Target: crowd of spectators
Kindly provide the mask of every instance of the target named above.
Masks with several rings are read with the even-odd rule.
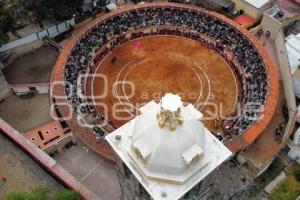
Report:
[[[73,105],[74,112],[78,115],[86,115],[92,112],[95,117],[99,117],[93,108],[85,103],[87,99],[83,99],[79,93],[85,91],[81,80],[77,81],[79,76],[88,72],[93,66],[94,55],[106,44],[113,46],[120,44],[125,37],[126,33],[134,33],[131,37],[139,37],[143,35],[141,30],[157,27],[159,31],[151,34],[177,34],[197,40],[216,50],[220,55],[225,56],[225,51],[229,51],[238,63],[235,67],[239,67],[238,71],[243,86],[242,90],[241,109],[234,112],[229,116],[222,120],[225,132],[229,138],[235,135],[241,134],[250,126],[252,122],[258,120],[268,92],[268,78],[266,68],[260,55],[254,45],[239,31],[225,22],[218,19],[205,13],[201,13],[186,9],[172,8],[160,8],[151,7],[124,12],[110,18],[95,26],[79,39],[73,48],[68,57],[65,67],[64,75],[65,85],[65,92],[68,97],[68,101]],[[103,134],[102,129],[95,124],[93,129],[96,134]],[[208,41],[202,37],[204,35],[215,42]],[[225,57],[232,64],[236,63]]]

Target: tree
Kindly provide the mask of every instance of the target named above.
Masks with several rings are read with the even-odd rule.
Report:
[[[32,200],[31,196],[29,194],[21,192],[13,192],[11,193],[4,198],[4,200]]]
[[[97,4],[98,5],[101,7],[105,7],[107,5],[107,1],[105,0],[99,0]]]
[[[59,192],[54,195],[51,199],[52,200],[82,200],[82,198],[77,192],[69,190],[65,190],[60,192]]]
[[[41,26],[43,20],[57,21],[61,21],[66,20],[72,18],[73,15],[81,12],[82,8],[83,0],[23,0],[23,4],[25,8],[26,9],[32,12],[36,19],[36,23],[40,24]]]
[[[40,187],[35,189],[30,193],[26,192],[22,192],[16,191],[9,194],[5,197],[4,198],[3,200],[83,200],[83,199],[77,192],[70,190],[66,190],[66,189],[53,194],[50,194],[50,192],[48,188],[46,188]]]
[[[0,3],[0,45],[1,45],[6,42],[7,42],[9,38],[7,33],[8,33],[11,27],[11,19],[8,14],[5,10],[4,8],[4,4],[1,0]]]
[[[42,21],[46,19],[49,19],[51,15],[50,14],[49,15],[50,11],[47,11],[43,5],[43,0],[22,0],[22,3],[25,9],[29,11],[33,19],[32,18],[32,22],[33,22],[40,25],[41,27],[42,28],[43,28]]]
[[[300,169],[296,169],[298,170],[295,170],[294,175],[296,180],[300,182]]]

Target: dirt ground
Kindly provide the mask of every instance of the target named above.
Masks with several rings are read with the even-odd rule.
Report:
[[[43,47],[22,56],[18,58],[10,65],[3,69],[3,72],[5,76],[7,81],[11,84],[32,83],[44,83],[49,82],[52,69],[58,55],[58,52],[53,48],[48,47],[44,45]]]
[[[63,186],[45,171],[34,161],[14,144],[5,137],[0,132],[0,153],[1,157],[0,166],[0,177],[5,177],[7,180],[4,182],[0,181],[0,198],[13,191],[30,191],[36,187],[42,186],[43,187],[48,187],[52,191],[57,191],[63,189]]]
[[[205,47],[191,39],[172,36],[159,36],[142,38],[125,43],[120,46],[107,56],[104,59],[95,70],[96,75],[92,80],[92,95],[95,100],[97,111],[107,114],[108,121],[112,121],[115,126],[120,126],[126,122],[135,114],[137,114],[137,108],[143,104],[153,100],[159,101],[161,93],[172,93],[179,94],[184,102],[194,104],[208,119],[204,121],[207,127],[215,131],[214,120],[221,115],[225,116],[229,114],[235,106],[238,93],[238,86],[239,82],[226,62],[217,54],[212,50]],[[98,75],[103,75],[107,77],[106,81]],[[119,112],[116,110],[124,110]]]
[[[19,96],[14,95],[9,97],[5,101],[0,104],[0,117],[3,119],[16,129],[21,132],[27,131],[32,129],[45,123],[51,120],[51,118],[49,114],[50,110],[50,106],[48,94],[38,94],[33,97],[27,98],[22,98]]]

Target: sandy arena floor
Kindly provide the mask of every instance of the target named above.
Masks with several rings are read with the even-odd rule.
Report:
[[[138,113],[136,109],[143,104],[152,100],[159,101],[161,94],[169,92],[179,94],[184,102],[193,104],[208,118],[204,122],[208,128],[214,131],[218,131],[215,125],[215,119],[229,114],[236,105],[237,101],[238,91],[240,84],[234,73],[226,62],[218,54],[195,41],[190,39],[173,36],[154,36],[150,37],[140,38],[123,44],[106,56],[96,67],[94,77],[90,79],[92,84],[87,84],[87,91],[91,91],[97,111],[106,114],[106,119],[112,122],[115,126],[119,126],[130,120],[131,117]]]

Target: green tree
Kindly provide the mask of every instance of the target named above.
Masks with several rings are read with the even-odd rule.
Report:
[[[31,196],[31,195],[28,194],[23,192],[13,192],[11,193],[5,197],[4,196],[4,200],[33,200]]]
[[[57,21],[61,21],[66,20],[72,18],[73,15],[81,12],[82,8],[83,0],[23,0],[23,4],[25,8],[26,9],[32,12],[36,19],[36,23],[42,25],[42,21],[44,20]]]
[[[298,170],[295,170],[294,174],[295,178],[299,183],[300,181],[300,169],[296,169]]]
[[[23,4],[25,10],[29,11],[33,19],[32,21],[41,26],[42,29],[43,27],[42,21],[46,19],[49,19],[51,15],[50,14],[49,15],[50,11],[47,11],[45,7],[43,5],[42,7],[43,3],[44,0],[22,0],[22,4]]]
[[[0,45],[1,45],[6,42],[7,42],[9,38],[7,33],[8,33],[10,29],[11,19],[6,11],[4,7],[4,4],[1,0],[0,2]]]
[[[97,4],[101,7],[103,7],[107,5],[107,1],[105,0],[99,0]]]
[[[50,199],[53,200],[82,200],[82,198],[77,192],[69,190],[64,190],[62,191],[57,193]]]
[[[48,188],[42,187],[40,187],[35,189],[31,192],[32,200],[45,200],[49,199],[49,192],[50,192]]]
[[[48,188],[39,187],[39,188],[34,189],[33,191],[29,193],[27,192],[22,192],[16,191],[9,194],[6,197],[5,196],[3,200],[83,200],[83,199],[77,192],[70,190],[62,190],[58,192],[53,194],[54,193],[51,194]]]

